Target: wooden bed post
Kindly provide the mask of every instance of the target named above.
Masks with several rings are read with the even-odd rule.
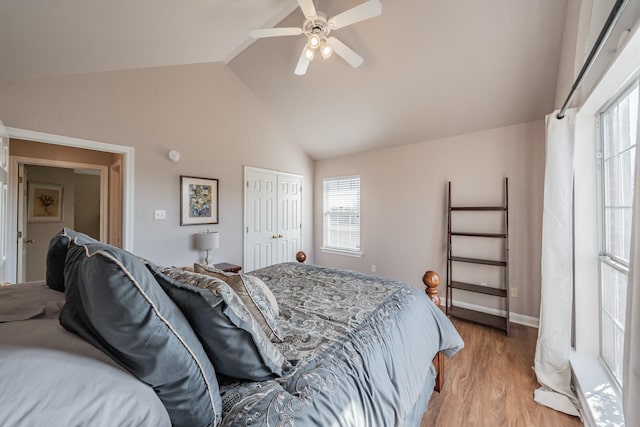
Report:
[[[429,298],[440,308],[440,303],[441,303],[438,290],[438,286],[440,285],[440,277],[435,271],[427,271],[423,276],[422,280],[426,287],[425,291]],[[434,364],[437,374],[434,390],[438,392],[442,390],[444,383],[444,357],[442,353],[438,351],[432,362]]]
[[[306,255],[304,251],[300,251],[296,253],[296,260],[301,263],[304,263],[306,260]]]

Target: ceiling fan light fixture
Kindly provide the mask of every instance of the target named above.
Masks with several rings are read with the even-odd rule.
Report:
[[[328,45],[327,46],[326,41],[323,40],[320,45],[320,51],[324,59],[328,59],[333,53],[333,49]]]
[[[311,34],[308,39],[308,44],[312,49],[316,49],[320,44],[321,43],[321,39],[319,35],[315,34]]]
[[[305,58],[309,60],[309,61],[313,60],[313,59],[315,55],[315,50],[307,46],[305,50],[304,49],[304,54]]]

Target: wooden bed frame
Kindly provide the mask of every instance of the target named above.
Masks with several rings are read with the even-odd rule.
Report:
[[[422,280],[426,287],[425,291],[428,297],[439,307],[441,308],[438,287],[440,284],[440,277],[435,271],[428,271],[423,275]],[[434,390],[438,392],[442,390],[444,383],[444,357],[442,353],[438,351],[432,362],[435,367],[437,375]],[[305,262],[307,258],[306,254],[302,250],[296,253],[296,260],[301,263]]]
[[[440,285],[440,277],[435,271],[427,271],[423,276],[422,280],[426,287],[425,291],[427,295],[439,308],[441,307],[440,303],[441,303],[438,290],[438,286]],[[442,353],[438,351],[432,362],[434,364],[437,374],[434,390],[438,392],[442,390],[444,383],[444,357]]]

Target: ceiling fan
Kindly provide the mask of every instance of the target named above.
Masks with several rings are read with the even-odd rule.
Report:
[[[329,19],[325,14],[316,10],[313,0],[296,0],[306,19],[301,27],[280,27],[264,29],[255,29],[250,31],[250,35],[254,38],[261,38],[285,36],[305,35],[307,42],[302,52],[294,72],[297,75],[304,75],[317,50],[319,50],[325,60],[334,53],[341,57],[355,69],[363,63],[364,59],[349,47],[336,38],[328,35],[333,31],[364,20],[380,15],[382,11],[382,6],[379,0],[370,0]]]

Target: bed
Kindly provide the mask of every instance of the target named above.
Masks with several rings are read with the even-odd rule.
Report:
[[[242,280],[264,283],[277,302],[278,339],[246,341],[246,334],[238,338],[236,327],[231,338],[207,337],[213,327],[198,332],[196,312],[202,312],[192,300],[193,293],[207,294],[207,308],[215,307],[222,318],[231,317],[223,300],[211,301],[209,297],[224,298],[218,287],[194,291],[182,276],[190,273],[195,281],[204,275],[156,266],[118,249],[93,242],[87,244],[63,229],[65,291],[53,290],[43,282],[0,287],[0,425],[75,425],[110,426],[114,425],[329,426],[418,426],[435,386],[437,373],[431,361],[439,355],[452,356],[464,346],[461,339],[448,319],[424,292],[412,286],[392,280],[302,263],[280,264],[253,271]],[[262,344],[268,348],[257,356],[273,361],[272,365],[244,369],[243,361]],[[161,330],[171,329],[168,337],[158,338],[156,323],[149,335],[141,335],[131,325],[155,323],[161,318]],[[97,257],[114,270],[105,271],[103,266],[96,268]],[[71,285],[78,276],[85,285]],[[236,320],[247,319],[243,311]],[[248,321],[255,326],[254,315]]]

